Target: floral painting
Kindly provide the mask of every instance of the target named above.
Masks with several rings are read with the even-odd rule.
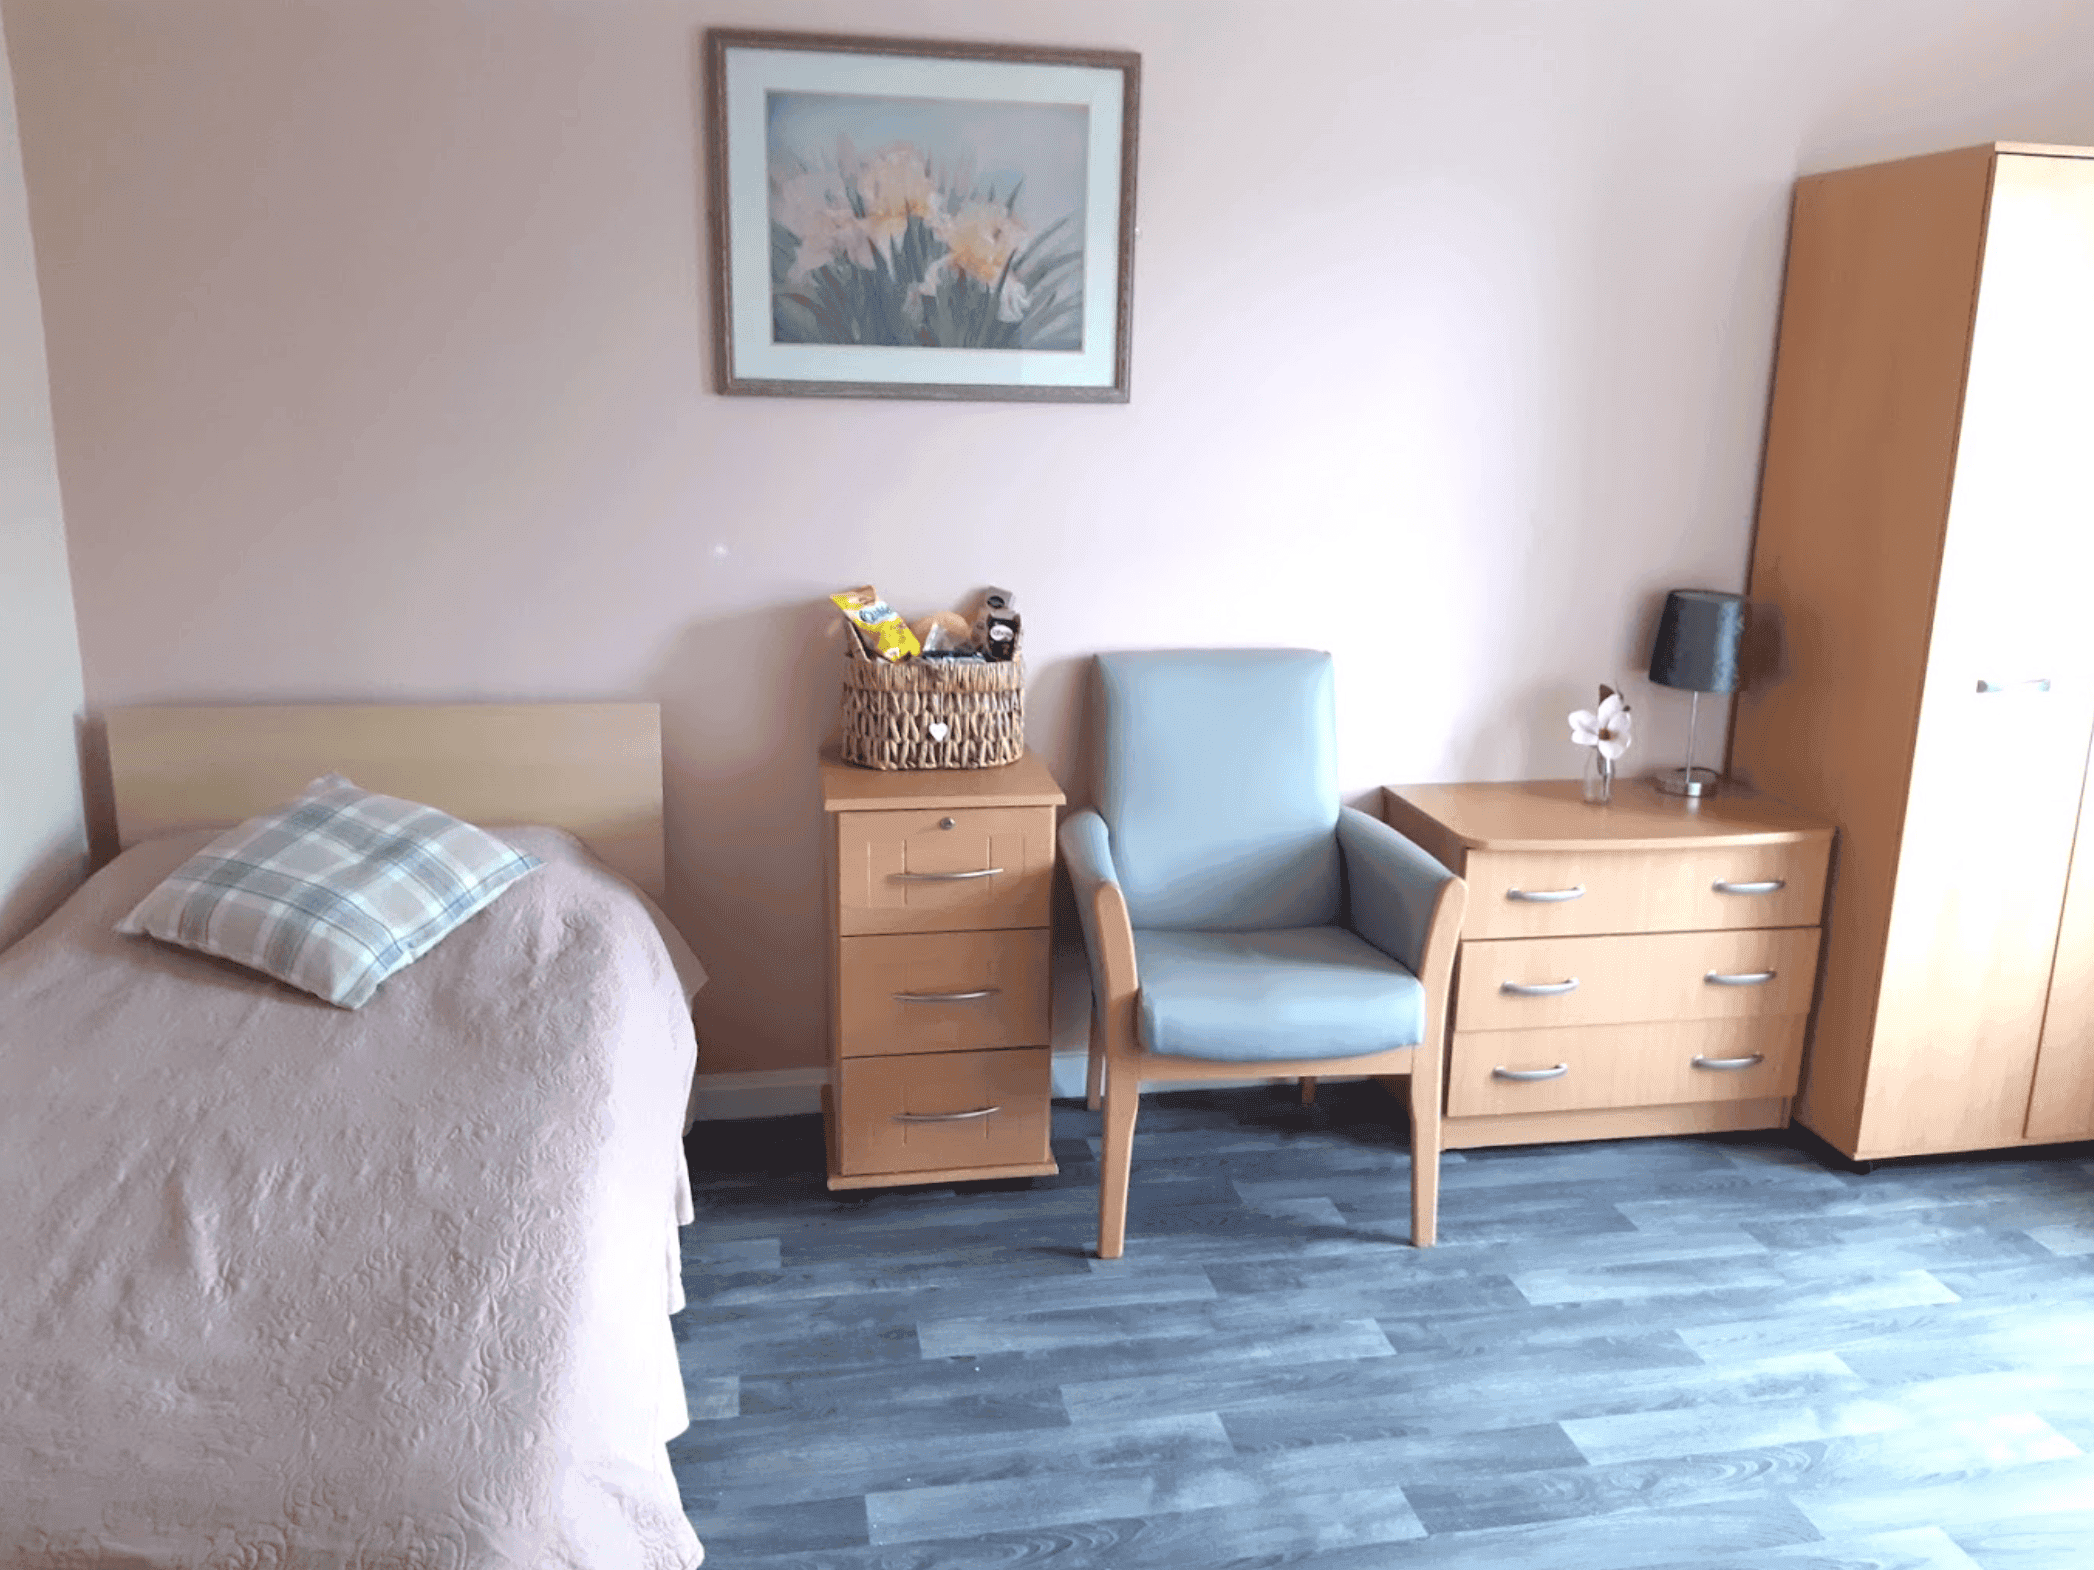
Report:
[[[1128,53],[715,30],[709,37],[717,334],[721,391],[775,394],[1122,401],[1127,397],[1138,57]]]
[[[1076,352],[1081,349],[1087,109],[1079,105],[989,105],[780,92],[770,94],[767,113],[773,335],[780,342]]]

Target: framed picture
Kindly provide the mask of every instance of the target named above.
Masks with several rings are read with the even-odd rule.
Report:
[[[1128,53],[715,29],[707,44],[718,389],[731,394],[1122,402],[1128,398],[1139,55]]]

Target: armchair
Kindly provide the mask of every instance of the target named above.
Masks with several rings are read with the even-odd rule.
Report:
[[[1097,806],[1066,819],[1059,840],[1073,882],[1092,974],[1089,1104],[1104,1107],[1098,1256],[1122,1255],[1132,1142],[1142,1082],[1210,1079],[1305,1079],[1336,1074],[1409,1076],[1413,1244],[1429,1247],[1436,1231],[1443,1018],[1467,891],[1463,882],[1390,826],[1339,803],[1336,770],[1334,672],[1329,654],[1298,650],[1216,650],[1099,655],[1097,659]]]

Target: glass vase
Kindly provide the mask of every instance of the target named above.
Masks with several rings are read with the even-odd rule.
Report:
[[[1615,773],[1615,762],[1595,746],[1589,749],[1590,754],[1583,777],[1583,798],[1588,804],[1605,805],[1611,802]]]

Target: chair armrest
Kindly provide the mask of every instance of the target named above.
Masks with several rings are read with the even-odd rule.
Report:
[[[1063,860],[1071,878],[1089,960],[1095,1007],[1103,1017],[1114,999],[1130,999],[1138,988],[1131,922],[1111,854],[1109,831],[1100,814],[1091,809],[1072,814],[1062,823],[1058,835]]]
[[[1343,808],[1337,830],[1347,881],[1350,925],[1357,934],[1424,979],[1431,951],[1444,945],[1451,956],[1452,934],[1434,930],[1451,912],[1453,932],[1457,932],[1466,902],[1466,885],[1443,865],[1391,826],[1354,808]]]

